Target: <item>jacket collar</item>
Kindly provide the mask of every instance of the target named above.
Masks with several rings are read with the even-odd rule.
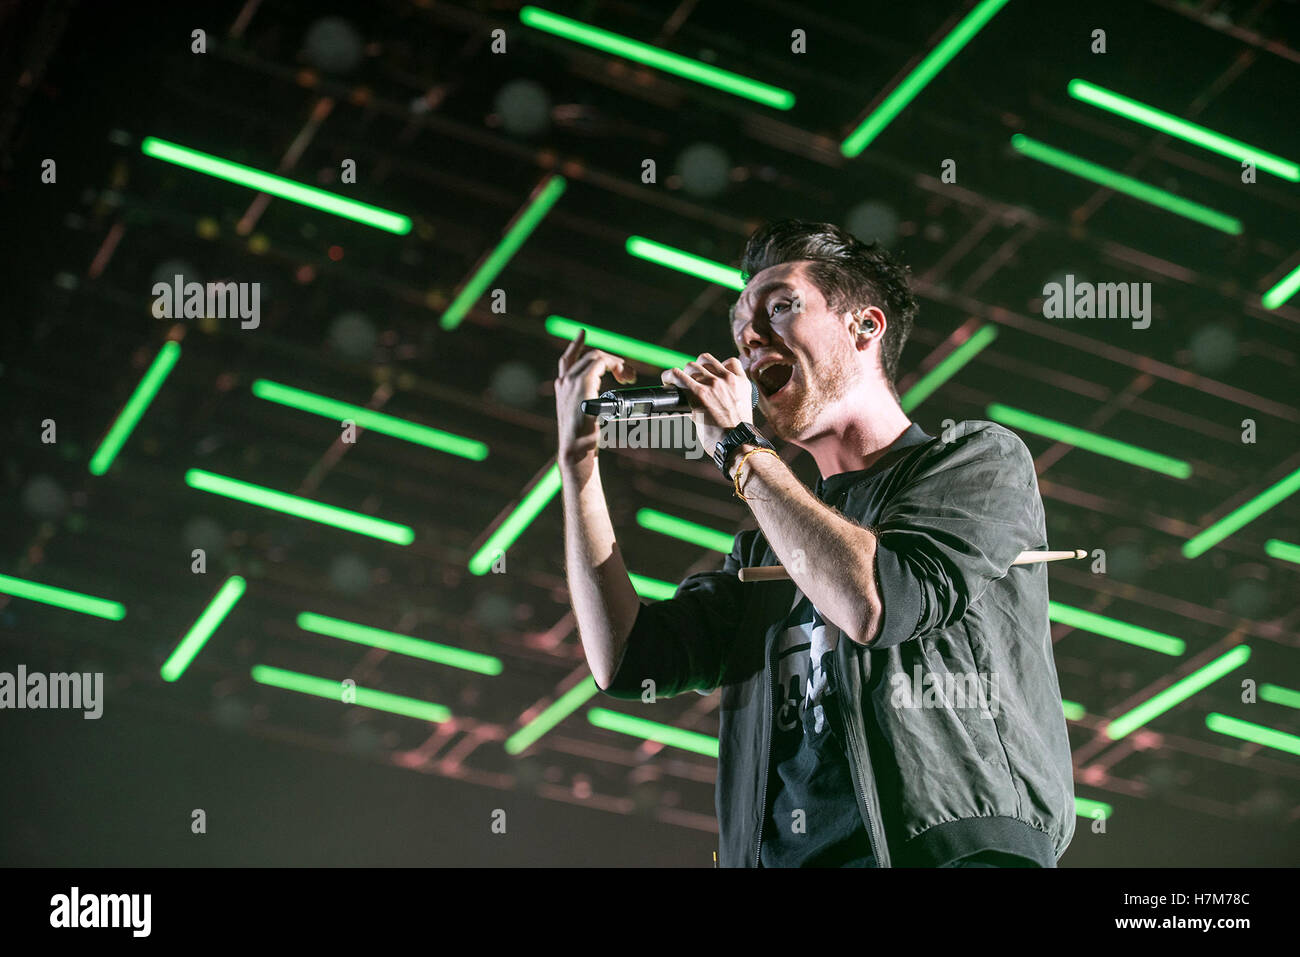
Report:
[[[914,422],[910,422],[909,426],[869,468],[839,473],[826,477],[819,477],[814,491],[818,498],[824,500],[837,494],[848,486],[892,465],[904,450],[929,441],[933,438]]]

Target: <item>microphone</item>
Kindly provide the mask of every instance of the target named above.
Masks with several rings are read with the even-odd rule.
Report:
[[[605,391],[596,398],[581,400],[581,410],[587,415],[623,418],[690,412],[689,393],[674,386],[660,386]],[[757,407],[759,396],[757,384],[751,383],[753,407]]]

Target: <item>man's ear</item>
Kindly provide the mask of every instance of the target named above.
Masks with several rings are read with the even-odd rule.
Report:
[[[868,348],[873,340],[879,339],[883,336],[886,326],[886,320],[882,311],[877,307],[868,307],[855,311],[852,315],[854,325],[855,345],[857,349],[862,350]]]

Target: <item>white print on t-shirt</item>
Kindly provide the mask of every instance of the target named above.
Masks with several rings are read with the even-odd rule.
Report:
[[[822,700],[827,684],[825,656],[837,648],[841,630],[824,620],[802,593],[796,589],[794,601],[783,631],[777,638],[776,660],[778,684],[782,691],[776,717],[777,727],[783,731],[791,731],[800,725],[802,717],[809,707],[813,709],[814,733],[821,734],[827,726]]]

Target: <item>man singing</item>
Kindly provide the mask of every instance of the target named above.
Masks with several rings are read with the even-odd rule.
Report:
[[[739,533],[720,570],[689,575],[671,599],[643,605],[632,587],[612,526],[597,467],[597,421],[579,411],[608,370],[622,383],[635,377],[627,361],[574,340],[560,359],[556,386],[568,585],[580,638],[597,686],[613,698],[639,699],[649,678],[658,697],[721,689],[719,762],[715,793],[722,866],[775,867],[995,866],[1054,867],[1073,837],[1075,812],[1070,750],[1049,632],[1046,565],[1011,565],[1022,551],[1046,548],[1044,515],[1032,458],[1019,437],[992,422],[967,420],[933,438],[903,413],[893,381],[917,306],[905,270],[878,244],[865,245],[833,225],[786,221],[763,226],[747,241],[741,269],[748,283],[732,309],[731,331],[738,356],[721,361],[708,353],[661,378],[689,394],[696,431],[733,493],[754,513],[758,529]],[[804,486],[752,423],[752,381],[768,431],[811,455],[821,475],[814,489]],[[781,564],[790,580],[740,582],[739,568]]]

